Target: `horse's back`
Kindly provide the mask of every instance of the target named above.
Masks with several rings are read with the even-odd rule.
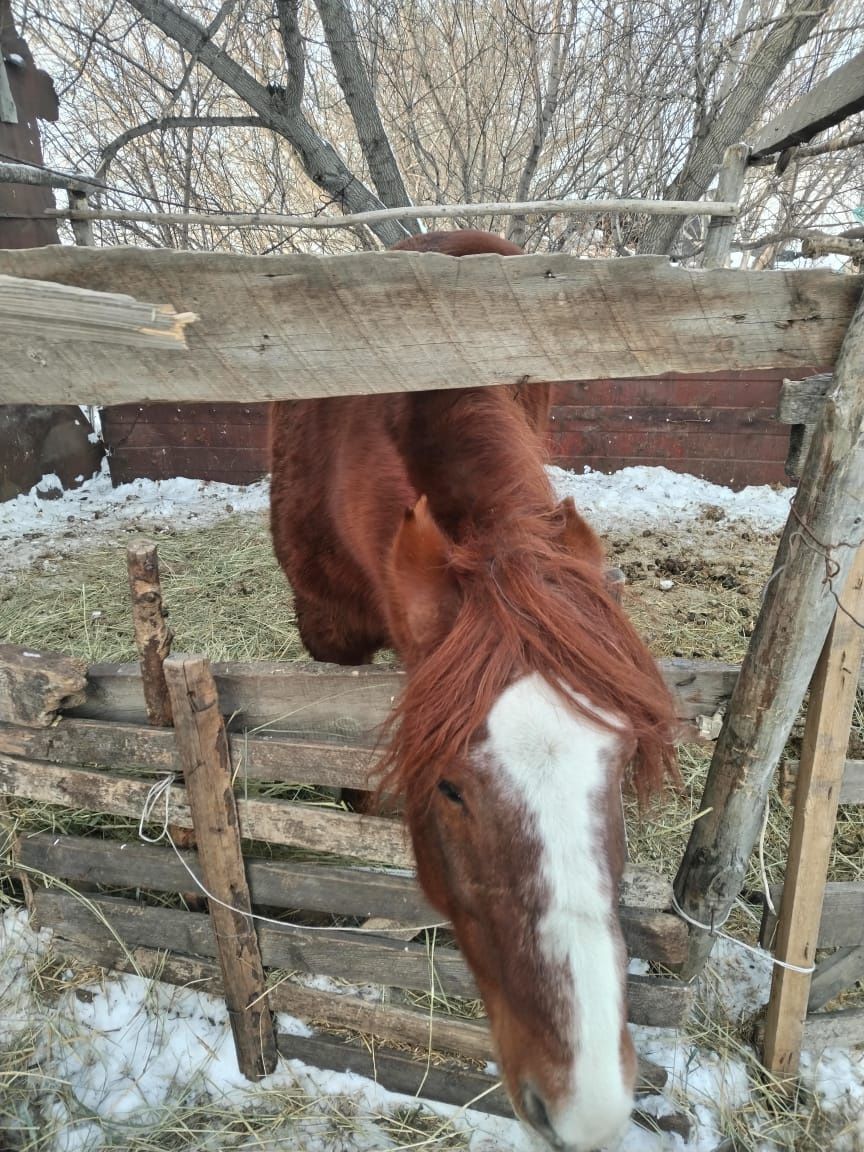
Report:
[[[445,484],[448,478],[427,474],[429,461],[412,460],[409,427],[430,421],[440,429],[447,426],[446,414],[471,392],[499,398],[506,407],[515,402],[533,431],[544,434],[549,419],[550,389],[546,383],[521,383],[481,390],[452,389],[440,392],[338,397],[273,403],[271,413],[271,529],[274,551],[294,590],[303,641],[316,658],[358,663],[387,641],[381,581],[387,553],[406,509],[421,494],[417,482]],[[459,256],[489,253],[507,256],[522,254],[517,245],[489,233],[467,230],[414,235],[394,246],[396,250]],[[435,428],[426,430],[434,443]],[[450,456],[459,447],[448,445]]]

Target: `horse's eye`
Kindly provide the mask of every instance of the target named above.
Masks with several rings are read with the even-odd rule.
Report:
[[[450,801],[457,804],[463,804],[463,799],[461,794],[455,786],[444,778],[438,782],[438,790]]]

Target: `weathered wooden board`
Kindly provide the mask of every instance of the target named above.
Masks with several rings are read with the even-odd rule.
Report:
[[[489,255],[456,259],[436,254],[362,253],[333,257],[290,255],[265,257],[131,248],[55,247],[0,254],[0,273],[126,295],[200,316],[186,331],[189,352],[148,351],[73,339],[51,340],[49,323],[36,334],[10,335],[5,342],[0,402],[14,402],[22,378],[41,403],[111,404],[149,400],[220,402],[476,386],[519,381],[653,375],[669,372],[833,364],[861,287],[861,278],[817,270],[781,272],[697,271],[671,266],[663,256],[591,261],[559,254],[505,258]]]
[[[815,425],[825,397],[833,382],[833,376],[829,374],[820,374],[797,380],[784,379],[781,388],[777,411],[777,419],[784,424],[802,424],[810,426]]]
[[[425,992],[430,986],[432,959],[425,946],[351,932],[324,931],[259,924],[257,928],[264,966],[327,975],[357,983],[372,983]],[[116,898],[88,895],[88,902],[98,908],[127,947],[150,947],[156,939],[165,949],[211,960],[216,954],[211,924],[207,916],[170,909],[148,907]],[[677,1026],[685,1020],[693,1004],[694,988],[674,980],[655,977],[628,976],[629,1020],[639,1024]],[[85,904],[69,893],[41,889],[34,892],[34,908],[39,925],[50,926],[58,938],[91,945],[95,949],[115,937]],[[434,980],[445,994],[473,998],[478,995],[474,981],[460,954],[442,945],[434,953]]]
[[[828,1013],[817,1013],[807,1017],[804,1027],[803,1046],[805,1050],[818,1051],[827,1047],[839,1047],[847,1050],[864,1045],[864,1008],[847,1008]]]
[[[289,1013],[311,1024],[350,1030],[391,1042],[412,1044],[419,1048],[447,1052],[480,1061],[497,1059],[486,1019],[471,1020],[364,999],[352,995],[318,990],[287,980],[279,980],[267,993],[273,1011]],[[115,941],[112,946],[107,943],[99,946],[100,961],[105,966],[118,971],[135,973],[217,995],[223,994],[219,967],[212,962],[141,947],[125,950]],[[661,1091],[668,1079],[665,1069],[641,1058],[638,1066],[639,1086],[642,1091]],[[63,940],[63,954],[93,962],[93,948]]]
[[[263,729],[267,734],[316,736],[341,740],[351,739],[373,745],[404,683],[404,674],[395,669],[370,665],[355,669],[305,662],[214,663],[212,667],[224,715],[232,717],[232,729]],[[87,697],[83,704],[69,711],[73,716],[146,723],[146,715],[141,678],[137,664],[95,664],[88,669]]]
[[[304,736],[353,741],[371,746],[380,740],[382,728],[404,683],[404,674],[397,669],[375,666],[352,669],[310,662],[213,663],[212,668],[224,714],[232,718],[231,728],[263,730],[267,734]],[[702,714],[711,715],[728,701],[737,678],[738,664],[672,658],[658,661],[666,681],[676,694],[678,717],[684,722]],[[89,666],[86,701],[68,712],[75,717],[131,723],[146,723],[146,713],[139,667],[132,664],[97,664]]]
[[[815,1012],[852,985],[864,979],[864,944],[856,947],[840,948],[827,958],[819,963],[811,980],[807,1005],[808,1012]]]
[[[454,1066],[429,1066],[397,1053],[379,1050],[371,1052],[354,1044],[328,1037],[303,1037],[282,1034],[278,1039],[279,1052],[288,1059],[296,1059],[313,1066],[342,1072],[349,1071],[377,1082],[387,1089],[409,1096],[421,1096],[459,1107],[473,1107],[477,1110],[512,1118],[514,1114],[504,1087],[490,1091],[499,1082],[497,1078],[481,1072],[469,1072]],[[684,1113],[673,1113],[659,1117],[637,1110],[632,1115],[633,1122],[653,1132],[673,1132],[686,1141],[691,1132],[692,1122]]]
[[[400,822],[393,820],[276,800],[266,801],[248,799],[237,801],[242,834],[246,837],[403,868],[412,867],[412,858],[406,834]],[[142,780],[34,761],[16,760],[0,754],[0,795],[13,795],[46,803],[140,818],[151,786]],[[170,823],[181,827],[193,827],[184,789],[175,786],[170,789]],[[163,809],[154,819],[162,819]]]
[[[125,294],[107,293],[54,283],[0,274],[0,338],[5,342],[9,340],[28,341],[37,346],[70,340],[107,347],[109,354],[119,347],[177,352],[187,349],[183,329],[196,318],[190,313],[178,315],[170,305],[142,303]]]
[[[413,878],[325,865],[246,858],[245,869],[254,905],[271,908],[298,909],[367,918],[373,917],[411,926],[439,923],[441,917],[426,902]],[[15,855],[21,863],[50,875],[72,881],[173,892],[188,888],[188,874],[172,850],[144,844],[122,844],[90,839],[42,834],[20,839]],[[667,883],[646,869],[629,866],[622,883],[620,917],[625,940],[630,955],[671,966],[681,961],[686,950],[686,926],[678,917],[657,908],[658,895],[666,908],[669,904]],[[185,863],[199,875],[195,853],[182,853]]]
[[[789,835],[788,855],[774,947],[775,956],[781,963],[773,968],[771,992],[766,1012],[763,1063],[774,1075],[791,1076],[797,1075],[810,987],[810,976],[793,968],[806,969],[815,959],[839,799],[864,652],[864,630],[857,619],[864,614],[864,546],[860,546],[842,591],[844,612],[837,610],[811,681],[802,743],[797,794]],[[864,937],[864,916],[860,916],[862,941]],[[860,893],[864,910],[864,884]]]
[[[81,703],[85,698],[87,665],[84,661],[57,653],[32,651],[18,645],[0,644],[0,722],[41,727],[51,724],[59,709]]]
[[[864,944],[864,882],[831,881],[826,884],[817,944],[818,948],[852,947]],[[773,940],[777,918],[766,909],[759,937],[765,947]],[[780,907],[783,885],[771,885],[772,900],[776,908]]]
[[[34,729],[0,724],[0,754],[59,763],[143,769],[147,771],[181,773],[173,732],[131,724],[64,717],[48,729]],[[341,744],[310,740],[240,735],[228,736],[235,780],[282,782],[299,785],[315,784],[325,787],[344,787],[363,790],[375,784],[370,777],[379,758],[374,749],[347,741]]]
[[[278,1061],[272,1016],[265,994],[264,968],[251,915],[252,904],[243,861],[239,815],[232,785],[230,753],[216,688],[205,657],[162,658],[155,654],[154,680],[164,675],[186,787],[186,794],[196,835],[198,864],[208,896],[209,915],[217,947],[228,1012],[240,1071],[250,1080],[258,1080],[273,1072]],[[167,703],[145,669],[145,689],[151,709],[156,694],[160,709]]]
[[[864,107],[864,50],[820,81],[807,93],[794,102],[762,129],[754,144],[751,159],[781,151],[811,139],[820,132],[838,123]]]
[[[864,760],[846,760],[844,773],[840,788],[839,805],[864,804]],[[799,765],[797,761],[785,761],[781,766],[778,786],[781,796],[786,803],[793,804],[797,785]]]

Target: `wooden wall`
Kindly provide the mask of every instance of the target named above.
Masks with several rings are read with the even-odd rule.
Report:
[[[560,382],[555,387],[550,438],[553,460],[562,466],[579,470],[586,466],[608,473],[631,465],[660,465],[738,489],[749,484],[789,483],[783,468],[789,445],[789,427],[778,422],[776,414],[783,369],[685,376],[673,375],[653,378]],[[259,478],[267,472],[267,405],[261,404],[120,405],[104,410],[103,422],[114,483],[124,483],[137,477],[162,478],[181,476],[244,484]]]

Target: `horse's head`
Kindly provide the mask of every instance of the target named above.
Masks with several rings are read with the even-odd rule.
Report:
[[[618,889],[625,853],[619,789],[624,768],[635,748],[628,726],[535,671],[516,668],[496,680],[490,668],[494,658],[475,654],[489,632],[508,625],[490,611],[483,631],[473,631],[458,573],[449,561],[453,551],[422,501],[404,523],[391,555],[390,592],[393,636],[409,667],[409,693],[401,707],[400,752],[412,765],[402,782],[420,882],[430,902],[449,918],[483,996],[506,1083],[516,1110],[555,1148],[586,1152],[614,1141],[626,1125],[633,1103],[636,1061],[626,1022],[626,955],[618,919]],[[452,721],[455,714],[475,717],[463,739],[454,743]],[[450,671],[427,675],[427,668],[437,660]],[[474,675],[462,676],[465,665],[475,663]]]

